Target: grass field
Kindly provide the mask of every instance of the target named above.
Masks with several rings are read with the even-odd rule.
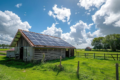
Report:
[[[0,51],[6,51],[10,49],[8,49],[0,49]]]
[[[0,49],[0,55],[6,55],[6,51],[10,49]]]
[[[0,55],[6,55],[6,53],[4,53],[0,52]]]
[[[12,59],[7,58],[4,56],[0,56],[0,80],[115,80],[116,76],[115,75],[115,63],[120,63],[119,61],[109,60],[103,60],[88,58],[80,57],[76,57],[66,58],[62,60],[62,66],[65,68],[61,71],[55,67],[57,66],[55,65],[59,65],[59,60],[56,60],[48,61],[43,64],[39,63],[40,64],[27,63],[20,61]],[[77,62],[80,61],[80,70],[79,79],[76,74],[77,66]],[[86,52],[90,52],[88,51],[81,51],[77,50],[82,53]],[[118,72],[120,73],[120,71]],[[120,74],[118,75],[120,76]]]
[[[64,68],[64,70],[62,71],[57,70],[55,67],[55,65],[59,65],[59,60],[57,60],[49,61],[43,64],[38,64],[36,65],[31,63],[27,63],[20,61],[15,61],[14,59],[10,60],[7,58],[3,56],[0,56],[0,79],[3,80],[49,80],[47,79],[51,80],[115,80],[115,63],[120,63],[119,61],[102,60],[94,59],[78,58],[73,57],[71,58],[67,58],[62,61],[62,65]],[[79,60],[80,62],[80,75],[79,79],[78,79],[76,75],[77,63]]]

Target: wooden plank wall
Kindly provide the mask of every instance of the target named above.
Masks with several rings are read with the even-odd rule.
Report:
[[[24,39],[25,38],[21,36],[18,41],[17,43],[17,47],[30,47],[29,43]]]
[[[56,49],[44,48],[46,49],[42,48],[37,48],[36,50],[35,48],[34,59],[35,60],[41,60],[43,57],[43,53],[45,53],[45,60],[48,60],[59,59],[61,55],[63,59],[64,57],[65,59],[65,49]]]

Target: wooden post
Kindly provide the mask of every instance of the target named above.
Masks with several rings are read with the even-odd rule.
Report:
[[[104,60],[105,58],[105,52],[104,54]]]
[[[60,55],[60,68],[61,66],[61,61],[62,57]]]
[[[79,62],[78,60],[77,72],[77,76],[79,77]]]
[[[117,54],[117,61],[118,59],[118,52]]]
[[[119,75],[118,66],[119,66],[117,62],[116,65],[116,80],[119,80]]]
[[[94,54],[94,60],[95,58],[95,52]]]

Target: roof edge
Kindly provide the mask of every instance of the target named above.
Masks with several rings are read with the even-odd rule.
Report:
[[[20,30],[18,30],[13,39],[10,45],[11,48],[13,46],[11,46],[16,36],[19,31]]]
[[[30,41],[32,40],[28,40],[30,39],[22,32],[24,30],[18,29],[18,32],[19,30],[21,34],[30,45],[30,46],[34,46],[34,44]]]

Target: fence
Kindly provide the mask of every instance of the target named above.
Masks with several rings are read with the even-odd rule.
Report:
[[[120,60],[120,54],[112,54],[108,53],[110,54],[106,53],[84,53],[76,52],[75,56],[76,54],[76,57],[80,57],[91,58],[95,58],[93,59],[98,58],[103,59],[107,59]]]

